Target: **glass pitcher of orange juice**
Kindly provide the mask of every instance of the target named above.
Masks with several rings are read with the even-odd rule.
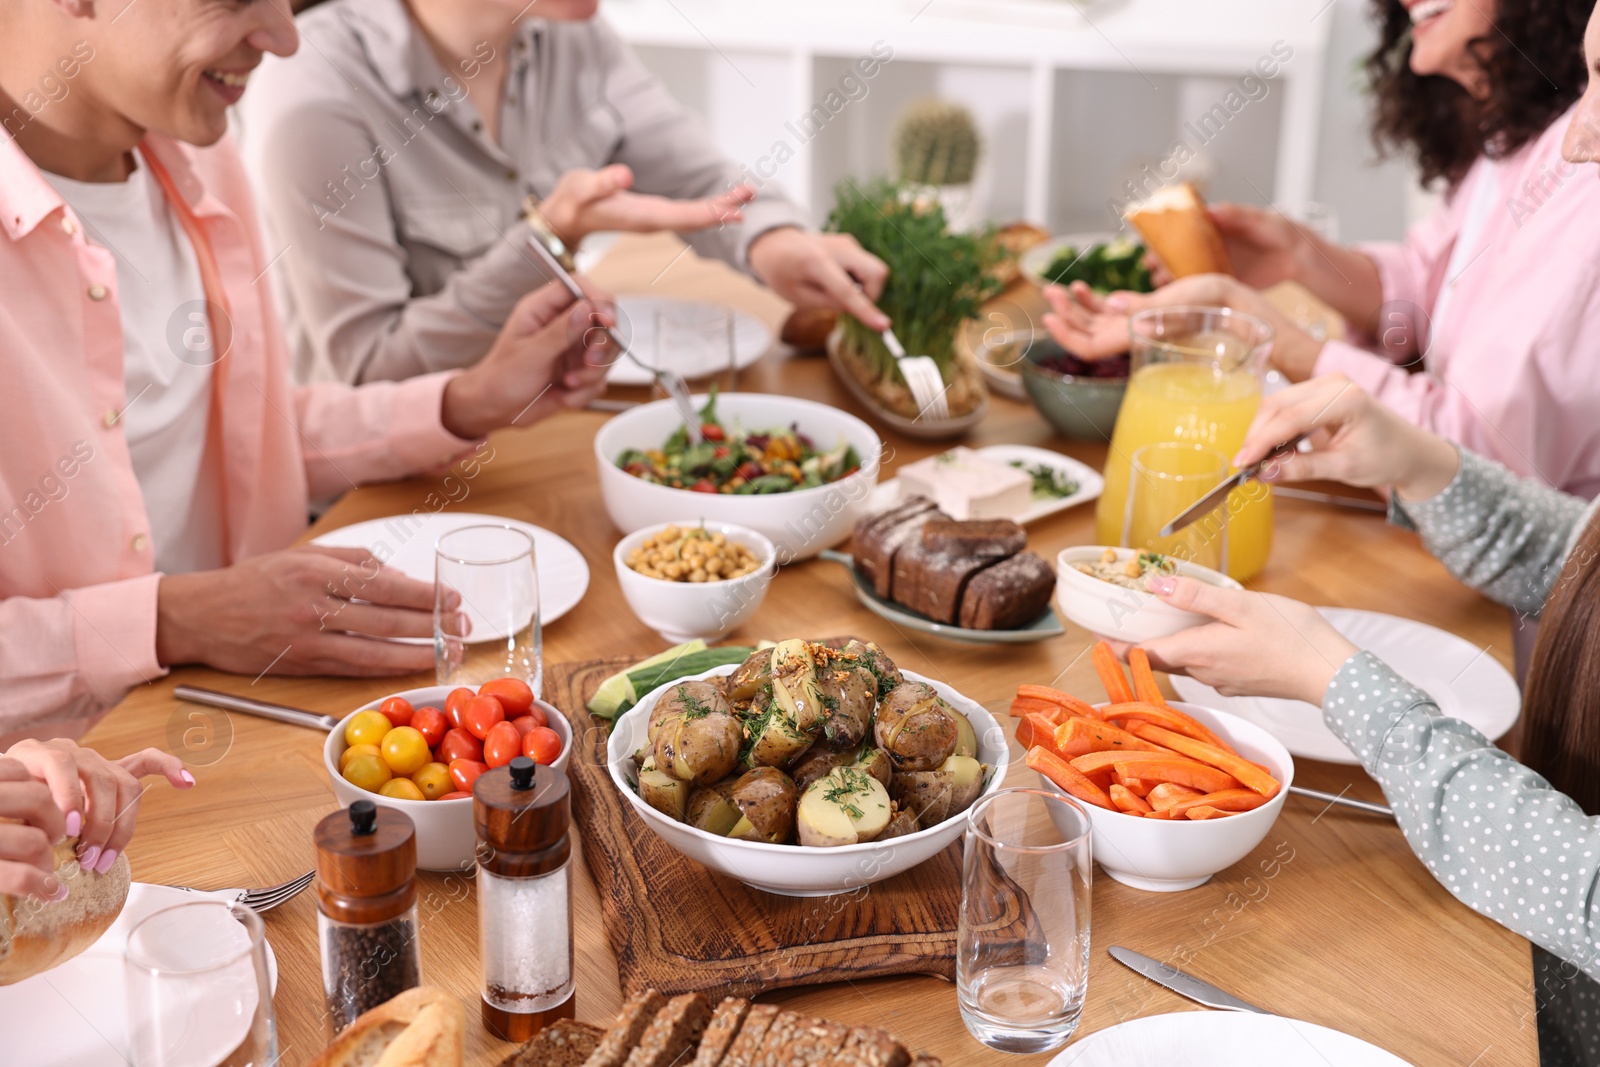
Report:
[[[1170,307],[1148,309],[1130,317],[1130,379],[1114,430],[1105,470],[1105,488],[1097,507],[1097,537],[1102,545],[1122,544],[1132,455],[1143,446],[1171,441],[1204,445],[1231,457],[1240,446],[1260,404],[1262,375],[1273,338],[1272,326],[1261,320],[1226,308]],[[1227,573],[1238,580],[1252,577],[1265,566],[1273,537],[1270,487],[1255,481],[1235,491],[1227,501]]]

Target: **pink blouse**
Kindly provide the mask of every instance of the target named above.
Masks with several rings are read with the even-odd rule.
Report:
[[[1316,375],[1341,371],[1408,419],[1503,464],[1516,472],[1590,500],[1600,494],[1600,225],[1600,183],[1595,166],[1565,163],[1559,151],[1571,111],[1519,151],[1495,164],[1479,159],[1444,208],[1410,230],[1404,243],[1362,246],[1378,265],[1386,303],[1379,326],[1399,362],[1415,361],[1418,350],[1404,311],[1407,304],[1432,316],[1438,306],[1452,252],[1482,182],[1498,182],[1472,248],[1463,258],[1447,314],[1427,343],[1422,372],[1413,374],[1384,356],[1347,342],[1328,342],[1315,367]]]

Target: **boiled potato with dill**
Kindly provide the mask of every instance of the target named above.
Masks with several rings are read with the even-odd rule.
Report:
[[[742,739],[741,726],[718,689],[703,682],[686,682],[675,687],[660,701],[672,705],[672,713],[659,717],[651,715],[658,725],[653,744],[654,760],[661,770],[679,779],[709,785],[729,775],[738,764]]]
[[[929,828],[964,810],[972,804],[982,790],[983,766],[971,757],[952,755],[934,770],[895,772],[889,789],[895,801],[913,814],[921,828]]]
[[[676,820],[684,821],[691,784],[666,773],[658,768],[654,756],[650,756],[641,765],[638,777],[638,789],[640,797],[650,806]]]
[[[797,728],[786,712],[763,691],[759,692],[743,727],[744,742],[740,755],[742,764],[747,767],[766,766],[785,767],[797,760],[812,747],[811,738]]]
[[[851,749],[865,737],[876,706],[877,680],[864,666],[842,661],[817,669],[817,682],[826,716],[821,722],[822,744],[838,749]]]
[[[931,686],[921,682],[905,682],[891,691],[878,708],[875,730],[877,745],[887,752],[897,771],[926,771],[935,769],[954,753],[959,737],[959,728],[952,711]]]
[[[798,793],[794,782],[780,770],[770,767],[760,767],[748,771],[734,782],[730,789],[730,797],[742,816],[726,835],[732,838],[778,844],[789,842],[794,834]]]
[[[851,767],[838,767],[827,776],[812,783],[800,799],[797,811],[797,825],[801,844],[814,847],[834,847],[872,841],[879,836],[888,824],[891,813],[890,795],[877,780]]]
[[[887,654],[874,643],[851,639],[841,651],[842,655],[852,658],[868,669],[878,681],[877,697],[881,699],[904,681],[902,674]]]
[[[729,779],[707,786],[694,786],[688,794],[686,812],[682,820],[694,828],[720,836],[726,836],[741,818],[741,812],[731,799],[731,786],[736,779]]]
[[[747,546],[729,539],[722,533],[710,533],[703,527],[686,529],[670,526],[649,536],[636,548],[629,552],[626,561],[630,568],[644,576],[670,581],[703,583],[732,579],[756,573],[762,562]]]
[[[753,700],[760,689],[770,681],[771,675],[772,658],[770,648],[760,648],[755,651],[728,676],[726,686],[728,698],[735,704]]]
[[[798,729],[809,737],[829,715],[817,680],[816,666],[806,641],[790,639],[778,643],[771,651],[771,679],[774,703],[783,710]]]
[[[802,793],[814,781],[826,776],[836,768],[853,762],[855,753],[821,748],[813,748],[794,764],[790,771],[790,775],[797,789]]]
[[[894,771],[894,765],[887,752],[880,748],[869,746],[862,749],[854,761],[853,767],[875,778],[887,787]]]

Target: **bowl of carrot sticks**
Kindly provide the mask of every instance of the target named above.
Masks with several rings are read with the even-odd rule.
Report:
[[[1048,686],[1021,684],[1011,709],[1028,767],[1038,772],[1045,785],[1072,797],[1087,811],[1092,825],[1092,855],[1109,876],[1134,888],[1166,893],[1195,887],[1248,856],[1266,837],[1284,804],[1294,771],[1291,754],[1267,730],[1228,713],[1164,698],[1142,649],[1129,651],[1131,679],[1103,641],[1092,654],[1107,697],[1098,703]]]

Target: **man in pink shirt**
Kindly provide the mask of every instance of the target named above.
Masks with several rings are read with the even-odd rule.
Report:
[[[355,388],[334,384],[295,389],[271,294],[249,184],[226,134],[227,112],[265,52],[287,56],[297,45],[287,6],[265,0],[11,0],[0,7],[0,357],[6,392],[0,424],[0,751],[18,735],[79,735],[131,688],[182,662],[246,673],[394,674],[427,669],[432,649],[372,638],[432,635],[432,591],[357,551],[285,547],[304,530],[309,502],[359,484],[440,468],[464,456],[487,432],[583,405],[603,386],[604,333],[587,328],[610,312],[547,287],[525,297],[482,361],[469,370]]]

